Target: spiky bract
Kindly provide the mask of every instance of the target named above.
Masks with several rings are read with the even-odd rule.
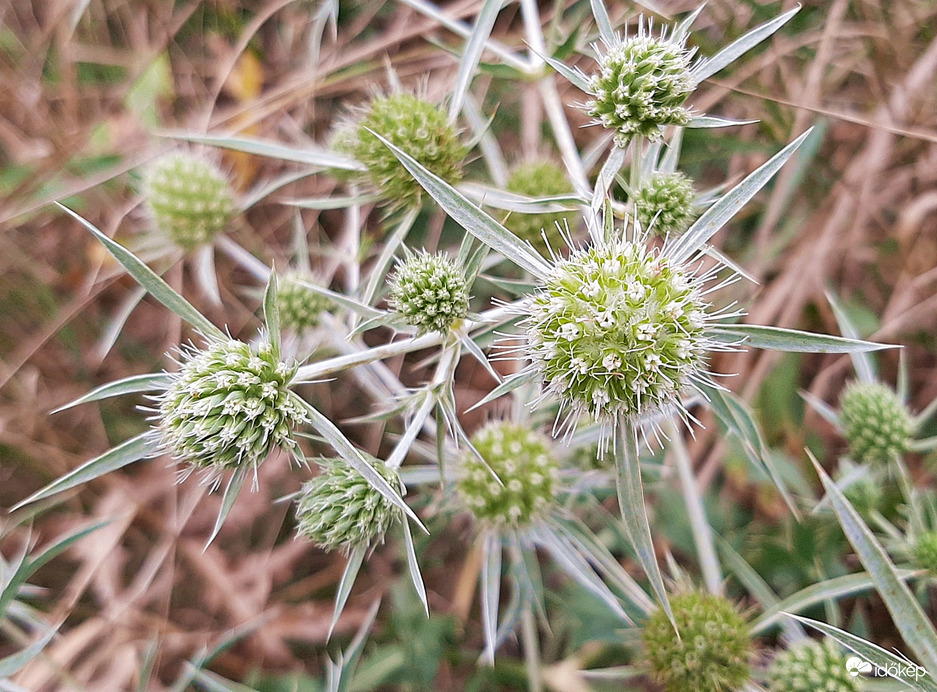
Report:
[[[417,328],[418,333],[435,332],[446,334],[457,320],[461,320],[467,315],[469,297],[464,272],[454,260],[443,254],[432,254],[421,251],[408,255],[398,266],[390,284],[389,302],[408,324]]]
[[[543,159],[524,163],[514,168],[506,184],[506,189],[511,192],[537,199],[571,193],[572,188],[562,167],[550,160]],[[521,239],[528,241],[542,252],[546,251],[548,243],[552,247],[558,247],[561,242],[560,229],[569,215],[564,212],[532,214],[513,212],[505,222],[505,226]],[[546,234],[547,244],[542,238]]]
[[[812,639],[807,639],[799,642],[790,648],[777,654],[767,672],[768,692],[858,692],[860,688],[858,678],[853,677],[847,669],[845,657],[836,643],[826,638],[822,643]]]
[[[694,205],[695,192],[692,181],[680,172],[657,172],[650,176],[636,193],[633,202],[636,216],[641,228],[659,237],[680,236],[689,228],[696,215]]]
[[[850,456],[856,461],[870,463],[885,463],[909,450],[915,426],[910,412],[891,388],[881,383],[866,383],[857,381],[848,384],[840,399],[840,416],[844,435],[849,445]]]
[[[207,480],[216,482],[223,471],[246,466],[258,467],[276,447],[295,449],[294,429],[308,420],[305,408],[289,387],[298,366],[279,361],[269,343],[252,346],[237,340],[212,342],[204,351],[192,348],[182,351],[180,371],[170,374],[170,384],[158,397],[158,429],[163,450],[174,458],[204,472]]]
[[[330,302],[327,297],[305,285],[317,283],[315,277],[297,272],[286,273],[279,281],[277,289],[277,304],[281,326],[299,332],[317,326],[320,322],[322,314],[330,308]]]
[[[346,554],[355,547],[382,540],[391,523],[400,518],[402,512],[369,483],[357,470],[341,459],[328,459],[320,461],[322,467],[319,475],[304,484],[297,505],[297,533],[326,550],[340,550]],[[396,472],[388,468],[382,461],[371,458],[371,465],[398,493],[402,491],[402,485]]]
[[[165,155],[155,162],[146,173],[144,181],[144,201],[157,228],[166,233],[174,244],[186,251],[192,250],[211,241],[225,226],[235,213],[235,199],[229,180],[219,168],[206,158],[187,152],[179,152]]]
[[[750,677],[749,659],[752,655],[752,645],[747,624],[732,603],[724,597],[702,592],[690,592],[672,596],[669,600],[679,635],[663,610],[659,609],[651,615],[644,626],[643,641],[652,676],[668,692],[734,692],[741,689]]]
[[[484,463],[468,450],[463,456],[462,475],[458,484],[458,492],[464,504],[481,523],[491,526],[522,527],[528,525],[555,501],[557,464],[552,454],[549,440],[541,433],[511,422],[493,421],[476,432],[471,441]]]
[[[661,139],[661,127],[671,125],[684,126],[690,121],[691,115],[684,103],[696,84],[690,72],[692,54],[682,43],[648,35],[642,24],[639,35],[627,38],[607,47],[605,54],[600,57],[598,72],[589,79],[591,98],[586,104],[587,113],[606,128],[613,130],[616,143],[623,148],[636,134],[654,141]]]

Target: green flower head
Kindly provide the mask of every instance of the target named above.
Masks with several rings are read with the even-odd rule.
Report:
[[[652,677],[668,692],[737,692],[751,678],[749,661],[752,656],[752,644],[747,625],[732,603],[723,597],[702,592],[690,592],[673,596],[669,600],[679,635],[663,610],[659,609],[651,615],[644,626],[643,641]]]
[[[462,473],[457,488],[462,501],[476,519],[486,525],[498,527],[507,526],[516,528],[528,525],[554,503],[556,492],[557,463],[551,452],[550,442],[544,435],[523,426],[503,421],[493,421],[476,432],[471,441],[484,462],[468,450],[463,456]]]
[[[930,576],[937,577],[937,531],[931,530],[923,533],[918,536],[912,547],[912,555],[913,563],[917,568],[927,570]]]
[[[690,122],[691,114],[684,104],[697,85],[690,71],[694,51],[686,49],[682,41],[669,40],[662,32],[660,38],[649,35],[650,29],[642,22],[637,36],[626,38],[606,47],[605,54],[600,56],[598,70],[589,80],[591,99],[585,104],[587,114],[593,117],[598,124],[613,131],[616,144],[624,148],[633,136],[643,136],[655,142],[662,137],[661,128],[670,125],[684,126]]]
[[[637,221],[642,229],[662,238],[670,236],[677,237],[683,234],[690,226],[696,216],[694,205],[695,191],[691,180],[679,172],[668,173],[658,172],[651,175],[636,193],[633,202]]]
[[[567,178],[563,168],[551,160],[538,160],[521,164],[514,168],[506,184],[506,189],[511,192],[533,198],[542,198],[571,193],[573,189]],[[521,239],[529,242],[541,252],[546,252],[548,243],[551,247],[558,247],[562,241],[560,229],[569,214],[564,212],[533,214],[514,212],[505,220],[505,226]],[[547,242],[545,245],[541,231],[546,235]]]
[[[860,692],[858,678],[853,677],[847,669],[846,659],[836,643],[826,638],[822,643],[812,639],[807,639],[797,643],[789,649],[776,655],[767,672],[768,692]]]
[[[310,288],[304,284],[316,284],[316,280],[313,276],[296,272],[286,273],[278,282],[277,293],[277,303],[281,326],[300,332],[318,326],[323,313],[329,309],[331,303],[327,297]]]
[[[145,204],[157,228],[168,235],[174,244],[186,251],[190,251],[211,241],[227,224],[234,215],[236,210],[234,194],[229,180],[221,170],[206,158],[187,152],[179,152],[162,156],[145,173],[143,189]]]
[[[297,505],[297,534],[329,551],[338,550],[346,554],[355,547],[382,540],[389,526],[401,517],[401,511],[372,486],[358,471],[339,458],[324,460],[320,474],[304,484]],[[386,466],[382,461],[371,458],[371,465],[398,493],[403,489],[397,473]]]
[[[911,414],[892,389],[881,383],[852,382],[847,386],[840,399],[840,416],[844,436],[849,445],[850,456],[856,461],[870,463],[884,463],[908,451],[914,431],[914,423]]]
[[[435,332],[446,334],[455,323],[465,317],[468,311],[468,290],[464,273],[454,260],[445,255],[429,253],[423,251],[409,254],[398,266],[390,282],[389,304],[405,319],[406,323],[417,328],[418,333]]]
[[[190,348],[182,351],[180,370],[169,374],[170,382],[164,391],[158,395],[157,427],[164,452],[204,474],[206,482],[217,482],[224,471],[248,466],[256,468],[277,447],[293,449],[297,446],[292,431],[307,420],[305,408],[289,387],[298,367],[278,361],[269,342],[253,346],[237,340],[213,342],[204,350]]]
[[[404,92],[373,98],[354,128],[340,127],[332,144],[352,156],[368,169],[362,182],[377,191],[392,209],[419,205],[423,197],[423,189],[403,166],[394,155],[373,133],[377,133],[407,153],[432,172],[452,185],[461,179],[461,165],[467,151],[444,110],[416,96]]]

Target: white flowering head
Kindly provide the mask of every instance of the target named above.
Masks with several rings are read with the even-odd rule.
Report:
[[[158,430],[163,451],[195,470],[202,470],[208,482],[216,482],[224,471],[248,466],[256,468],[277,447],[292,449],[297,446],[292,431],[307,420],[305,409],[289,387],[298,366],[280,362],[269,343],[252,346],[237,340],[212,342],[204,351],[192,348],[183,351],[180,370],[170,374],[170,383],[158,397]]]
[[[840,401],[840,416],[844,435],[849,445],[850,455],[855,461],[873,463],[885,463],[909,450],[914,431],[914,419],[905,405],[891,388],[881,383],[852,382],[845,388]]]
[[[679,394],[686,386],[705,377],[706,351],[717,345],[706,335],[709,317],[702,293],[703,277],[699,277],[639,242],[616,240],[602,245],[574,251],[566,260],[558,260],[544,284],[529,302],[529,315],[524,321],[532,364],[545,382],[546,390],[575,413],[587,413],[597,420],[614,422],[623,418],[637,419],[640,415],[679,403]]]
[[[494,421],[481,428],[472,438],[472,444],[484,460],[484,463],[470,451],[465,453],[462,464],[462,475],[458,484],[458,492],[463,503],[479,522],[489,526],[517,528],[527,526],[555,502],[558,465],[552,454],[550,442],[545,436],[524,426],[504,421]]]
[[[313,276],[295,272],[290,272],[279,279],[277,289],[277,304],[281,326],[299,332],[319,325],[322,314],[330,308],[330,302],[327,297],[305,285],[317,282]]]
[[[797,643],[790,648],[776,655],[767,672],[768,692],[860,692],[859,679],[852,676],[847,667],[847,660],[836,643],[826,638],[822,643],[812,639],[806,639]]]
[[[204,157],[187,152],[177,152],[160,157],[148,170],[144,179],[144,196],[145,204],[157,228],[167,234],[173,243],[184,250],[189,251],[210,242],[225,226],[233,216],[236,210],[234,194],[227,176],[213,163]]]
[[[431,254],[424,251],[410,254],[398,266],[390,282],[389,304],[405,319],[406,323],[417,328],[418,333],[435,332],[446,334],[455,323],[467,316],[469,299],[467,283],[464,272],[453,259],[441,254]]]
[[[522,163],[514,168],[506,184],[507,191],[534,198],[542,198],[571,193],[573,189],[566,176],[564,169],[552,160],[545,159]],[[526,214],[514,212],[505,220],[505,226],[521,239],[530,242],[537,249],[543,251],[547,249],[541,233],[546,236],[547,242],[551,247],[556,247],[561,241],[560,229],[557,224],[562,224],[568,215],[564,212]]]
[[[690,110],[683,104],[697,85],[690,71],[694,51],[687,50],[683,42],[669,39],[664,35],[653,37],[642,23],[638,35],[611,44],[599,60],[598,72],[589,79],[589,88],[592,98],[586,104],[586,112],[604,127],[613,131],[616,144],[624,148],[633,136],[642,136],[654,141],[661,139],[661,128],[669,125],[686,126],[691,118]]]
[[[326,459],[320,474],[303,485],[297,504],[297,534],[329,551],[338,550],[346,554],[359,545],[367,546],[376,541],[381,541],[390,525],[401,517],[402,512],[369,483],[359,472],[342,459]],[[396,472],[388,468],[382,461],[371,458],[371,465],[398,493],[402,491],[402,484]]]
[[[633,201],[636,218],[641,228],[661,238],[680,236],[688,229],[696,216],[694,206],[695,192],[692,181],[681,172],[656,172],[649,177],[635,194]]]

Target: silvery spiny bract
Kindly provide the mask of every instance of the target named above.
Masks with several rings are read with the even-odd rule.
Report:
[[[859,678],[851,676],[846,665],[846,657],[835,642],[827,638],[821,642],[811,639],[805,639],[794,644],[788,649],[777,654],[769,667],[767,677],[769,692],[859,692]]]

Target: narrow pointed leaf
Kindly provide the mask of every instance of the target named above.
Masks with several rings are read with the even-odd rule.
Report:
[[[226,341],[227,336],[173,289],[159,276],[129,251],[106,235],[92,224],[76,213],[61,204],[55,203],[64,211],[78,221],[96,237],[133,278],[155,298],[177,315],[188,322],[206,336]]]
[[[233,472],[227,484],[224,492],[221,506],[212,531],[203,549],[203,553],[208,548],[217,536],[221,529],[243,485],[244,481],[252,469],[248,467],[240,468]]]
[[[800,395],[818,414],[838,430],[842,430],[842,426],[837,411],[824,401],[818,398],[809,392],[801,389]]]
[[[460,65],[449,110],[449,118],[454,121],[460,112],[473,76],[500,10],[503,4],[503,0],[485,0],[480,10],[474,27],[460,59]]]
[[[482,654],[482,659],[489,665],[494,665],[494,657],[497,640],[497,627],[500,598],[501,566],[502,554],[499,535],[493,531],[485,535],[482,546],[481,592],[482,598],[481,603],[485,648]]]
[[[82,404],[105,399],[131,393],[146,392],[161,389],[168,383],[170,376],[166,373],[157,373],[155,374],[146,374],[129,377],[100,386],[83,396],[73,401],[55,409],[51,413],[57,413]]]
[[[367,551],[367,545],[359,545],[352,549],[348,557],[348,561],[345,567],[336,592],[336,597],[333,615],[330,625],[327,638],[330,638],[333,630],[339,619],[349,596]]]
[[[264,140],[242,137],[225,137],[179,133],[166,133],[173,138],[267,157],[325,168],[335,168],[362,172],[366,168],[355,160],[329,152],[308,147],[300,148]]]
[[[307,209],[322,210],[345,209],[352,206],[365,204],[378,201],[381,198],[377,195],[367,194],[341,197],[337,196],[289,200],[286,200],[281,203],[291,206]]]
[[[693,23],[705,7],[705,3],[702,3],[686,17],[677,24],[675,26],[673,32],[673,39],[677,41],[688,34]]]
[[[372,303],[377,295],[378,291],[384,282],[389,268],[397,251],[413,226],[421,209],[415,207],[406,213],[385,243],[378,258],[370,270],[370,277],[366,286],[362,299],[366,303]]]
[[[609,46],[613,45],[617,42],[615,32],[612,26],[605,4],[604,0],[590,0],[590,4],[602,41]]]
[[[403,521],[402,526],[404,535],[409,574],[413,585],[423,606],[426,616],[429,617],[429,609],[426,591],[419,565],[411,530],[408,522]]]
[[[826,297],[832,308],[841,332],[846,338],[858,339],[860,335],[857,328],[849,317],[845,307],[831,291],[826,291]],[[850,357],[860,381],[870,384],[876,382],[875,365],[871,357],[866,352],[850,352]]]
[[[49,628],[42,637],[17,653],[8,656],[0,660],[0,682],[10,677],[27,665],[31,661],[48,645],[57,632],[57,628]]]
[[[542,54],[541,58],[557,72],[572,84],[584,92],[589,93],[591,92],[590,84],[588,79],[584,74],[577,70],[569,67],[560,61]]]
[[[465,338],[460,340],[460,344],[481,364],[495,381],[500,383],[502,380],[500,375],[492,366],[490,362],[478,345],[470,338]]]
[[[277,275],[275,269],[270,272],[265,291],[263,303],[264,319],[268,332],[268,337],[272,346],[275,357],[279,359],[280,355],[281,343],[280,317],[277,296],[279,289]]]
[[[532,381],[536,378],[537,374],[533,371],[512,376],[496,387],[478,402],[466,410],[467,413],[496,399]]]
[[[308,281],[296,279],[295,283],[313,292],[323,296],[334,302],[337,305],[353,313],[362,318],[369,319],[385,316],[387,313],[363,304],[353,299],[324,287]]]
[[[712,328],[714,334],[744,339],[744,346],[789,352],[812,353],[849,353],[855,351],[870,351],[899,348],[899,346],[879,343],[770,326],[740,324],[736,325],[716,326]]]
[[[699,116],[691,119],[685,127],[692,129],[709,129],[748,125],[755,124],[759,122],[758,120],[738,120],[726,119],[713,116]]]

